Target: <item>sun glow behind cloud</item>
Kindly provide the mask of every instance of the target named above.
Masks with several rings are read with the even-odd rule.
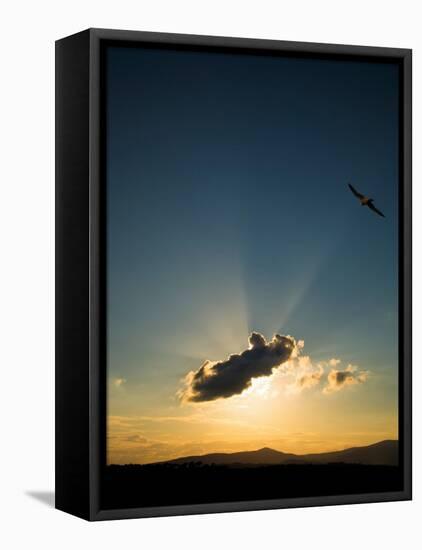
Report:
[[[309,355],[301,354],[305,343],[301,340],[297,342],[290,336],[275,335],[269,342],[260,333],[252,333],[249,337],[249,348],[236,354],[232,354],[223,361],[206,361],[198,370],[189,372],[184,379],[184,387],[176,393],[183,403],[212,402],[222,400],[232,400],[236,396],[267,395],[277,396],[282,388],[288,392],[295,393],[320,385],[325,380],[322,393],[329,394],[366,381],[370,372],[360,370],[355,366],[349,365],[343,370],[335,368],[341,363],[340,359],[332,358],[327,361],[314,362]]]
[[[223,361],[205,361],[200,368],[195,371],[190,371],[185,378],[185,389],[180,391],[179,395],[182,401],[197,402],[211,401],[221,398],[227,398],[240,394],[250,386],[252,379],[271,376],[274,369],[278,368],[297,352],[297,346],[294,338],[277,334],[268,342],[262,334],[252,332],[249,337],[249,347],[239,353],[231,354]]]
[[[367,412],[359,412],[359,398],[353,399],[353,395],[368,380],[368,372],[351,365],[342,366],[342,361],[336,357],[323,361],[313,361],[310,356],[304,354],[304,343],[299,340],[290,359],[274,370],[271,375],[252,378],[250,385],[240,394],[204,402],[186,402],[158,408],[146,415],[118,416],[109,415],[108,463],[151,462],[189,455],[220,451],[229,452],[254,449],[264,446],[271,446],[280,450],[299,453],[338,449],[353,445],[369,444],[374,441],[397,436],[397,419],[395,415],[387,415],[380,424],[378,416],[373,417]],[[332,391],[334,376],[339,387]],[[343,395],[352,398],[347,401],[340,399]],[[118,397],[119,391],[112,394]],[[347,374],[338,376],[339,372]]]

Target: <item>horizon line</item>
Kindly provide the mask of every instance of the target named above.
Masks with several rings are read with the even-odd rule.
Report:
[[[155,462],[141,463],[112,463],[106,465],[108,466],[144,466],[156,464],[164,464],[173,462],[177,460],[193,458],[201,458],[213,455],[234,455],[246,453],[256,453],[260,451],[267,450],[286,455],[300,457],[330,454],[355,449],[362,449],[388,442],[399,442],[399,438],[396,439],[385,439],[376,441],[367,445],[358,445],[327,451],[308,453],[304,453],[300,454],[282,451],[265,446],[257,449],[231,452],[213,452],[197,455],[193,455],[177,456],[177,457],[165,460],[160,460]]]

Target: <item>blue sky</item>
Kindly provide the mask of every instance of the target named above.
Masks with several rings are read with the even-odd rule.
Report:
[[[316,358],[338,357],[386,375],[381,399],[387,399],[389,407],[395,406],[397,365],[398,217],[398,66],[386,63],[291,58],[135,48],[109,47],[107,57],[107,133],[109,377],[121,377],[137,387],[145,405],[170,398],[185,372],[198,367],[204,359],[218,360],[246,348],[248,333],[254,329],[269,339],[276,331],[305,341],[306,352]],[[346,186],[348,182],[375,200],[385,219],[362,207]],[[135,411],[136,406],[119,404],[119,410]]]

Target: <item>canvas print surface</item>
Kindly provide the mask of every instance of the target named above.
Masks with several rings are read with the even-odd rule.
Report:
[[[399,225],[400,77],[398,64],[386,62],[148,47],[111,46],[105,51],[107,319],[107,435],[103,505],[108,508],[247,501],[301,497],[375,493],[403,489],[399,447]]]

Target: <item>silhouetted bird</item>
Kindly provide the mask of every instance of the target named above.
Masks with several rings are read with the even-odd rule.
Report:
[[[380,216],[385,217],[383,213],[374,206],[372,198],[369,198],[360,193],[349,183],[348,185],[352,192],[359,200],[361,204],[361,206],[368,206],[369,208]]]

